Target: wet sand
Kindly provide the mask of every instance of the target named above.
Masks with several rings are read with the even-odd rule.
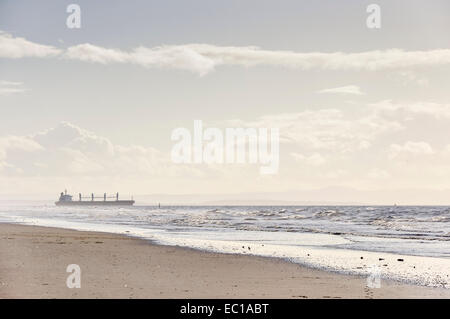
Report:
[[[381,288],[368,288],[366,278],[335,273],[312,269],[277,259],[243,255],[222,254],[198,251],[185,248],[157,245],[148,241],[115,234],[77,231],[64,229],[6,224],[0,224],[0,298],[450,298],[450,289],[422,287],[396,282],[381,280]],[[66,282],[68,275],[66,269],[69,264],[78,264],[81,269],[81,288],[68,289]]]

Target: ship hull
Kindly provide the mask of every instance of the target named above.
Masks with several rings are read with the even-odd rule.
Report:
[[[120,200],[116,201],[59,201],[55,202],[55,205],[60,206],[131,206],[136,202],[133,200]]]

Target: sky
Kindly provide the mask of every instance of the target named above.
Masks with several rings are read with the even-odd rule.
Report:
[[[200,198],[212,194],[235,194],[241,198],[264,194],[266,199],[276,198],[288,201],[359,202],[375,204],[450,204],[450,93],[448,80],[450,73],[450,3],[446,1],[350,1],[269,1],[265,0],[231,1],[194,0],[190,1],[44,1],[0,0],[0,198],[39,196],[46,199],[66,188],[73,193],[114,192],[141,194],[192,194]],[[181,127],[194,131],[194,120],[201,120],[204,126],[224,131],[228,128],[279,128],[279,168],[276,174],[261,175],[259,164],[249,163],[174,163],[171,157],[173,130]],[[81,9],[81,28],[67,28],[67,5],[77,3]],[[367,6],[374,3],[380,6],[381,28],[367,28]]]

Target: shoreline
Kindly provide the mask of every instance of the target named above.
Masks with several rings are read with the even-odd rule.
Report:
[[[303,266],[295,263],[277,258],[248,255],[207,252],[192,248],[160,245],[148,240],[119,234],[72,230],[60,228],[0,223],[0,298],[450,298],[450,289],[426,287],[382,279],[380,288],[367,288],[367,277],[342,274]],[[69,264],[78,264],[81,269],[81,288],[68,289],[65,283],[70,274],[65,271]]]
[[[242,233],[234,240],[227,239],[223,240],[214,232],[201,232],[201,238],[181,237],[170,235],[150,229],[136,228],[132,226],[111,224],[94,224],[70,221],[38,220],[24,218],[19,224],[83,231],[107,233],[122,235],[153,242],[154,244],[172,247],[182,247],[207,252],[223,254],[251,255],[284,260],[309,268],[342,274],[367,277],[374,269],[379,272],[384,279],[409,284],[429,287],[450,288],[450,259],[439,257],[431,257],[384,252],[349,249],[340,249],[336,247],[326,247],[326,243],[333,245],[349,242],[344,237],[334,235],[303,233],[281,233],[284,241],[301,242],[301,246],[271,244],[264,239],[267,234],[254,231],[247,231]]]

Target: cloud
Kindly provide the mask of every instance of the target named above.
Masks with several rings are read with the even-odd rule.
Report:
[[[360,87],[353,85],[347,85],[349,86],[337,87],[338,88],[324,89],[316,92],[319,93],[325,93],[342,94],[361,95],[365,94],[361,91]]]
[[[43,150],[42,146],[37,143],[32,139],[28,137],[10,136],[0,137],[0,172],[6,172],[21,173],[22,169],[13,165],[8,162],[12,157],[16,157],[18,153],[23,157],[28,157],[31,153]]]
[[[424,142],[416,142],[408,141],[402,145],[396,144],[392,144],[390,147],[390,158],[395,158],[400,156],[401,155],[412,156],[425,155],[429,155],[434,154],[434,152],[432,148],[428,143]]]
[[[27,90],[23,87],[23,83],[21,82],[4,81],[0,81],[0,96],[6,96],[25,92]]]
[[[153,48],[139,47],[129,52],[124,52],[120,50],[112,49],[108,49],[89,44],[82,44],[68,48],[64,56],[65,58],[84,61],[104,64],[113,63],[128,63],[140,65],[147,68],[171,68],[192,71],[200,75],[204,75],[214,70],[215,66],[221,64],[218,60],[202,54],[202,50],[198,50],[204,45],[167,46],[163,46]]]
[[[10,34],[0,31],[0,58],[12,58],[14,59],[28,57],[36,57],[40,58],[54,56],[58,55],[63,51],[52,46],[44,45],[32,42],[20,37],[14,37]]]
[[[0,80],[0,85],[11,86],[19,86],[23,85],[23,82],[8,81],[2,80],[1,82]]]
[[[380,113],[388,113],[392,114],[396,112],[399,117],[406,114],[425,115],[434,117],[438,119],[443,118],[450,118],[450,104],[446,104],[430,102],[410,102],[396,103],[391,100],[385,100],[370,105]]]
[[[310,151],[314,152],[320,150],[332,151],[342,153],[351,153],[368,148],[373,140],[383,134],[397,131],[404,128],[394,120],[390,120],[379,116],[373,112],[362,116],[355,116],[347,114],[342,110],[336,109],[321,109],[319,110],[308,110],[300,112],[292,113],[271,114],[260,117],[253,121],[234,120],[229,121],[229,125],[240,127],[252,127],[279,128],[281,141],[289,144],[293,144],[305,151]]]
[[[0,57],[7,58],[59,56],[67,59],[101,64],[122,63],[134,64],[149,68],[162,68],[186,70],[202,75],[212,72],[219,66],[238,66],[247,67],[262,66],[283,67],[304,70],[314,69],[329,70],[375,71],[389,69],[409,69],[415,67],[430,67],[446,65],[450,65],[450,49],[445,49],[422,51],[406,51],[399,49],[369,51],[352,53],[342,52],[301,52],[274,50],[265,50],[255,46],[221,46],[205,44],[163,45],[150,48],[142,46],[129,50],[102,47],[87,43],[80,44],[63,49],[35,43],[19,37],[14,37],[6,32],[0,32]]]
[[[0,170],[3,175],[17,176],[64,177],[72,176],[93,178],[94,177],[118,178],[124,176],[128,178],[158,177],[181,176],[188,177],[193,175],[200,176],[205,173],[205,168],[201,169],[178,165],[172,163],[168,154],[163,153],[153,148],[136,145],[125,146],[114,144],[108,139],[68,122],[61,122],[55,127],[27,136],[10,136],[0,137]]]
[[[429,84],[429,80],[426,78],[422,76],[417,75],[415,72],[408,70],[404,70],[406,71],[402,71],[395,74],[397,81],[401,81],[401,83],[405,86],[411,84],[415,84],[422,87],[430,85]]]
[[[25,89],[21,88],[4,87],[0,87],[0,96],[6,96],[14,94],[22,93],[26,91]]]
[[[265,50],[252,46],[240,47],[226,46],[219,46],[204,44],[168,45],[151,48],[141,47],[134,49],[129,52],[113,49],[108,49],[89,44],[83,44],[68,48],[65,58],[102,63],[131,63],[141,65],[145,67],[162,67],[188,70],[203,75],[214,70],[219,65],[234,65],[248,67],[262,65],[300,69],[304,70],[313,69],[336,70],[363,70],[374,71],[384,69],[398,69],[419,66],[434,66],[446,64],[450,64],[450,50],[406,51],[395,49],[380,51],[369,51],[357,53],[351,53],[337,52],[331,53],[313,52],[307,53],[288,51]]]
[[[61,122],[58,126],[36,134],[32,136],[33,140],[34,140],[45,148],[50,150],[59,149],[68,149],[77,150],[85,154],[92,154],[96,156],[100,155],[103,156],[110,156],[114,154],[114,147],[108,139],[99,136],[89,131],[76,126],[68,122]]]
[[[18,150],[26,152],[31,152],[44,149],[37,143],[31,138],[27,137],[11,136],[6,136],[4,137],[0,137],[0,160],[6,158],[6,152],[13,150]]]
[[[89,44],[82,44],[71,47],[69,47],[64,54],[66,58],[89,62],[105,64],[110,63],[120,63],[131,62],[129,54],[116,49],[108,49],[93,45]]]

